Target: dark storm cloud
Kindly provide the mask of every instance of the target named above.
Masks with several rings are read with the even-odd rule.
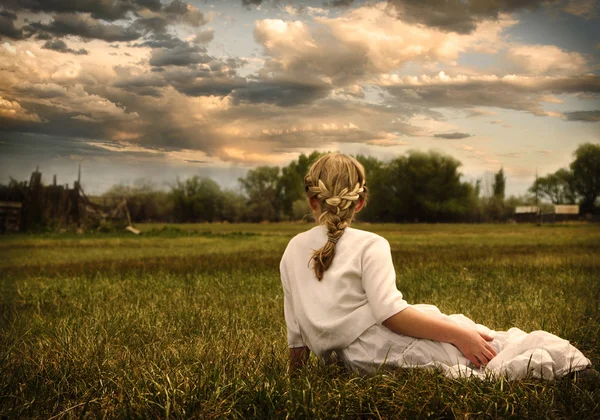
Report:
[[[354,0],[332,0],[324,3],[325,6],[338,7],[345,7],[349,6],[353,4]]]
[[[181,0],[173,0],[170,4],[161,5],[160,0],[129,0],[121,1],[104,0],[100,1],[92,0],[51,0],[47,1],[35,0],[27,0],[23,1],[9,0],[5,7],[11,10],[56,13],[50,22],[31,22],[18,29],[13,25],[17,14],[6,11],[0,13],[0,36],[4,35],[16,39],[22,37],[22,31],[28,37],[35,35],[37,39],[47,40],[52,37],[77,36],[87,39],[98,39],[110,42],[123,42],[136,40],[146,35],[148,41],[166,43],[167,30],[170,25],[178,23],[197,27],[208,23],[203,14],[196,8]],[[151,17],[141,11],[149,9],[154,12]],[[118,23],[106,23],[117,21],[122,20]]]
[[[420,106],[437,108],[442,107],[454,107],[459,108],[477,106],[490,106],[508,109],[529,111],[535,115],[547,115],[542,106],[543,94],[580,93],[600,93],[600,77],[593,75],[583,75],[579,76],[556,78],[530,79],[526,78],[520,83],[510,80],[483,81],[479,80],[472,80],[455,84],[447,83],[431,84],[419,86],[402,85],[398,86],[390,86],[383,88],[395,97],[391,102],[398,103],[414,104]]]
[[[87,55],[89,52],[85,49],[82,48],[78,50],[70,49],[65,42],[59,39],[56,40],[50,40],[43,44],[42,48],[52,50],[63,53],[69,53],[77,55]]]
[[[113,86],[134,94],[142,96],[162,97],[161,87],[162,88],[168,85],[164,79],[154,73],[133,76],[125,74],[119,77],[118,81],[113,84]]]
[[[394,6],[400,19],[407,22],[418,23],[448,31],[466,34],[473,32],[481,20],[497,20],[500,13],[509,13],[524,9],[533,10],[540,6],[558,2],[558,0],[449,0],[445,1],[435,0],[388,0],[390,4]]]
[[[131,41],[139,38],[142,34],[131,27],[124,27],[120,25],[104,23],[93,18],[77,14],[56,15],[54,20],[47,24],[39,22],[34,22],[26,26],[26,31],[33,33],[42,32],[52,34],[59,37],[70,35],[78,36],[87,39],[100,39],[108,42],[123,41]]]
[[[198,46],[185,45],[181,45],[171,49],[163,48],[153,50],[149,63],[150,65],[159,67],[171,65],[176,66],[187,66],[193,64],[201,64],[211,62],[211,57],[206,54],[206,49]]]
[[[129,12],[133,12],[145,8],[155,11],[160,10],[161,6],[160,0],[119,0],[117,1],[105,0],[20,0],[3,0],[4,5],[7,9],[16,11],[23,10],[28,10],[34,12],[65,13],[90,13],[92,18],[112,21],[127,18]]]
[[[254,6],[258,6],[262,4],[262,0],[242,0],[242,5],[247,7]]]
[[[572,121],[595,122],[600,122],[600,110],[596,110],[592,111],[579,111],[565,112],[564,114],[567,118],[568,121]]]
[[[226,67],[222,62],[214,61],[209,64],[196,69],[180,69],[170,70],[164,73],[163,78],[167,82],[179,92],[189,96],[207,96],[211,95],[220,96],[225,96],[231,93],[235,89],[246,87],[246,79],[236,75],[235,71]]]
[[[14,22],[17,18],[16,14],[4,10],[0,12],[0,38],[5,37],[16,39],[20,39],[23,37],[22,30],[15,27]]]
[[[160,48],[171,49],[182,47],[186,47],[188,44],[180,39],[168,33],[157,33],[159,34],[154,34],[149,37],[142,42],[131,44],[132,47],[146,47],[156,49]]]
[[[433,136],[436,138],[451,139],[451,140],[456,139],[462,139],[466,138],[471,137],[471,134],[458,132],[455,132],[451,133],[437,133]]]
[[[66,89],[63,87],[56,84],[39,84],[23,83],[15,88],[15,92],[28,97],[32,97],[40,99],[49,99],[53,98],[66,97]]]
[[[5,137],[4,141],[0,143],[0,155],[4,153],[8,156],[16,156],[23,155],[35,157],[65,157],[75,155],[83,157],[90,156],[108,156],[115,153],[106,149],[96,146],[92,143],[91,139],[67,137],[60,135],[53,135],[33,133],[12,133]]]
[[[259,103],[274,104],[282,107],[286,107],[310,103],[327,96],[331,89],[331,85],[321,82],[306,83],[288,80],[267,79],[248,83],[245,87],[235,90],[232,95],[233,103]]]

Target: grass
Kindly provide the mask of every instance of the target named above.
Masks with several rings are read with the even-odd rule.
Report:
[[[530,379],[514,382],[447,379],[437,372],[424,370],[383,372],[368,378],[350,374],[335,366],[321,366],[312,358],[308,368],[292,379],[286,375],[287,354],[278,263],[289,238],[308,227],[300,224],[245,225],[152,225],[142,226],[143,235],[12,235],[0,239],[0,417],[86,418],[107,417],[197,417],[320,418],[324,417],[543,418],[600,418],[600,384],[577,384],[567,379],[551,382]],[[446,313],[462,313],[498,331],[515,326],[527,331],[543,329],[570,340],[598,367],[600,358],[600,225],[360,225],[356,227],[383,234],[391,243],[399,287],[410,303],[433,303]]]

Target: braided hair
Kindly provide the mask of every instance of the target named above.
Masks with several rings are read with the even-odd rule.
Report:
[[[327,226],[327,242],[322,248],[315,251],[311,258],[313,269],[318,280],[322,279],[325,271],[329,268],[334,258],[337,242],[351,222],[355,212],[356,206],[361,197],[366,204],[368,191],[365,182],[365,173],[362,165],[352,157],[337,153],[328,153],[320,158],[312,165],[304,179],[306,195],[309,199],[314,198],[318,201],[321,212],[318,222]]]

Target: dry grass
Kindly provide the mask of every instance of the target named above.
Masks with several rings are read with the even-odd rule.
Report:
[[[137,238],[123,235],[59,236],[11,236],[0,238],[0,417],[204,417],[312,418],[333,417],[429,417],[600,418],[600,384],[580,385],[566,379],[553,382],[526,380],[520,382],[461,380],[450,380],[431,370],[387,372],[365,378],[347,373],[334,366],[324,367],[313,361],[296,379],[286,376],[286,347],[278,269],[279,258],[289,238],[308,226],[291,225],[232,225],[144,226],[145,234]],[[600,362],[600,227],[596,225],[545,226],[467,225],[361,225],[384,235],[391,243],[400,288],[411,303],[434,303],[447,313],[462,313],[497,330],[515,326],[526,330],[545,329],[572,341],[598,366]]]

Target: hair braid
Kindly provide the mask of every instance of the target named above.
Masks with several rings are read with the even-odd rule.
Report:
[[[331,153],[322,157],[312,165],[305,179],[305,189],[309,198],[317,198],[321,211],[319,222],[327,227],[327,241],[321,249],[315,250],[311,258],[313,269],[318,280],[322,279],[325,271],[330,267],[336,252],[336,244],[352,221],[357,203],[360,198],[366,201],[367,193],[364,170],[360,163],[351,157],[335,153]]]

